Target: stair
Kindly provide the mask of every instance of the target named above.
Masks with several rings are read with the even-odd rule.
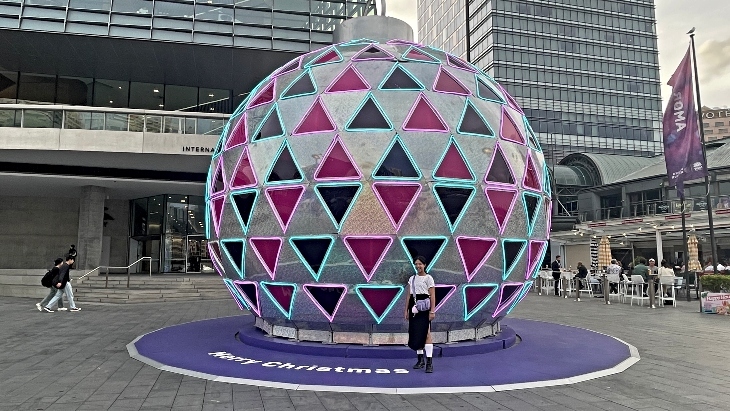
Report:
[[[75,300],[81,303],[88,302],[113,303],[118,304],[179,301],[211,300],[231,298],[220,277],[216,275],[202,275],[184,276],[160,274],[152,276],[135,274],[130,277],[130,287],[126,288],[128,276],[109,274],[108,286],[105,289],[106,279],[103,275],[86,277],[73,283]]]

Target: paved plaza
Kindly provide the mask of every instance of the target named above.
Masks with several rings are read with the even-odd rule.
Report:
[[[698,314],[698,301],[679,302],[678,308],[651,309],[614,303],[610,306],[603,305],[602,300],[585,298],[581,303],[532,293],[516,308],[511,317],[547,321],[591,329],[617,337],[639,348],[641,360],[623,373],[572,385],[481,394],[394,395],[292,391],[213,382],[160,371],[130,358],[125,346],[139,335],[164,327],[191,321],[241,314],[231,300],[129,305],[125,306],[81,304],[82,312],[39,313],[34,307],[35,299],[5,298],[0,302],[0,410],[244,410],[249,411],[308,410],[428,410],[709,410],[730,409],[730,369],[726,344],[730,324],[727,317]],[[575,356],[602,355],[580,341],[575,341]],[[544,341],[543,355],[551,356],[550,341]],[[434,378],[438,378],[438,359],[435,359]]]

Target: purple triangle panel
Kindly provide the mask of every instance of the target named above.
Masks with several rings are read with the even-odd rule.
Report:
[[[350,64],[330,85],[325,91],[325,93],[334,93],[369,90],[370,86],[355,67]]]
[[[469,95],[470,91],[466,87],[447,71],[442,67],[441,67],[435,81],[433,85],[433,91],[450,94],[463,95]]]
[[[317,98],[292,133],[292,135],[300,135],[323,132],[331,132],[336,130],[335,125],[325,107],[320,97]]]
[[[452,140],[441,162],[433,175],[438,178],[444,178],[466,180],[472,181],[474,177],[459,150]]]
[[[511,215],[514,207],[518,192],[516,189],[498,188],[492,188],[486,187],[485,193],[492,209],[496,221],[498,225],[500,234],[502,234]]]
[[[271,103],[274,99],[274,95],[275,91],[274,87],[275,85],[275,81],[273,78],[251,101],[247,107],[248,109],[260,106],[266,104]]]
[[[368,282],[372,277],[385,256],[393,241],[392,237],[384,236],[345,236],[344,241],[353,258]]]
[[[506,282],[501,284],[499,294],[499,301],[497,307],[492,315],[493,318],[495,318],[511,305],[512,302],[519,296],[520,292],[525,285],[522,283],[518,283]]]
[[[425,131],[446,132],[450,131],[442,117],[438,113],[430,102],[423,93],[420,93],[413,105],[403,125],[402,129],[409,131]]]
[[[251,247],[258,258],[266,270],[272,280],[275,279],[276,271],[278,264],[279,257],[284,239],[277,237],[252,237],[248,239]]]
[[[476,273],[488,259],[495,248],[497,240],[493,238],[485,238],[475,237],[459,236],[456,240],[457,246],[462,262],[468,282],[470,282]]]
[[[315,180],[347,180],[360,179],[362,175],[351,156],[338,135],[334,139],[332,143],[325,154],[323,159],[314,174]]]
[[[266,189],[265,194],[276,217],[279,222],[283,232],[286,232],[288,226],[305,190],[304,185],[295,185],[297,186],[271,187]]]
[[[493,292],[497,285],[488,285],[480,286],[478,285],[468,286],[469,287],[464,288],[466,311],[467,314],[472,314],[475,309],[479,307],[482,302]]]
[[[401,287],[393,287],[360,287],[358,290],[365,301],[370,307],[377,317],[382,317],[390,305],[401,291]]]

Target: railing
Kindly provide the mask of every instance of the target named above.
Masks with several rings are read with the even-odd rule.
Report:
[[[618,219],[648,217],[682,213],[681,202],[677,199],[669,200],[651,201],[631,204],[627,207],[619,206],[615,207],[603,208],[581,212],[580,218],[582,222]],[[694,212],[706,212],[707,208],[707,201],[706,197],[686,198],[684,208],[686,214],[690,214]],[[718,196],[714,196],[710,199],[713,209],[720,213],[730,213],[730,204],[730,195],[722,195]]]
[[[117,267],[111,266],[101,266],[97,267],[78,278],[75,280],[80,280],[94,272],[98,271],[102,269],[106,269],[105,276],[105,287],[103,288],[108,288],[109,272],[110,269],[127,269],[127,288],[131,287],[130,286],[130,268],[135,265],[144,260],[150,260],[149,271],[149,276],[152,277],[152,266],[151,262],[153,257],[142,257],[134,262],[127,266],[121,266]]]
[[[217,135],[221,133],[229,116],[228,114],[169,111],[145,110],[118,108],[54,105],[2,104],[0,108],[0,127],[39,128],[95,130],[180,134]]]

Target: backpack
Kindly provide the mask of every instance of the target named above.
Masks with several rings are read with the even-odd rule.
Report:
[[[53,282],[55,275],[53,271],[54,270],[49,270],[42,278],[41,283],[44,287],[48,288],[52,288]]]

